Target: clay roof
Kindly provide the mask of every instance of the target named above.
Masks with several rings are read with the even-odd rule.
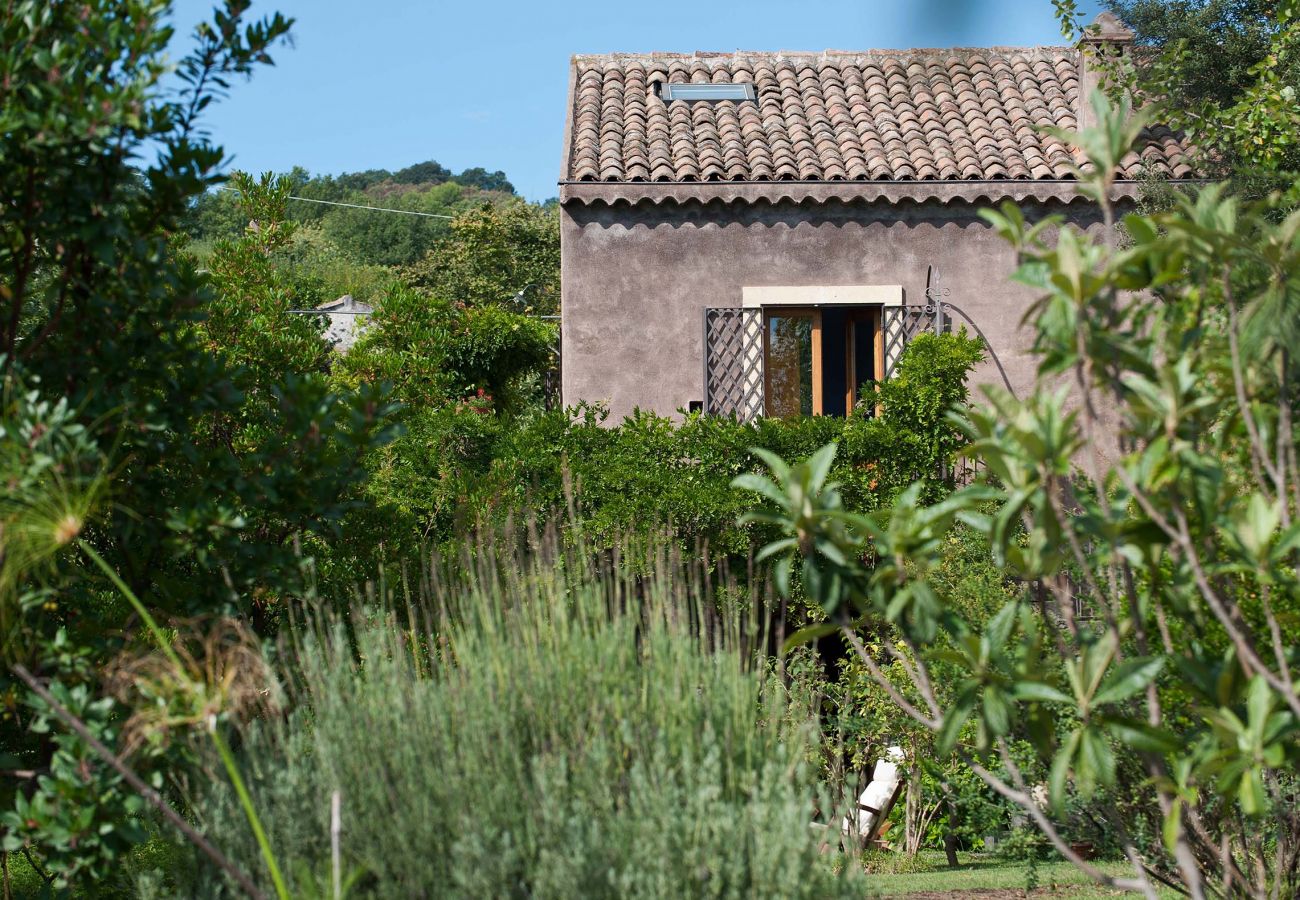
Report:
[[[1077,130],[1081,114],[1081,53],[1078,49],[1043,47],[803,53],[655,54],[580,56],[573,58],[570,122],[563,181],[596,183],[1040,181],[1071,179],[1077,151],[1036,127],[1048,125]],[[1149,129],[1139,151],[1125,160],[1123,176],[1135,179],[1145,167],[1172,178],[1191,176],[1184,146],[1166,127]],[[754,83],[757,100],[664,103],[659,94],[659,82],[676,83]]]

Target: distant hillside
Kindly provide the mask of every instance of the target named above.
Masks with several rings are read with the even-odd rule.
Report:
[[[289,181],[291,195],[300,199],[287,202],[287,216],[297,228],[288,247],[277,254],[277,265],[290,272],[300,303],[315,305],[349,294],[362,301],[375,302],[398,281],[456,302],[478,304],[504,302],[524,291],[526,305],[541,312],[555,312],[559,301],[559,228],[555,204],[529,204],[519,197],[503,172],[472,168],[455,175],[432,159],[395,171],[379,169],[315,177],[299,166],[282,176]],[[204,264],[217,242],[239,236],[249,224],[234,192],[220,188],[203,195],[193,206],[186,225],[190,252]],[[382,210],[398,210],[457,217],[454,228],[450,218],[404,215]],[[333,203],[382,208],[360,209]]]
[[[503,171],[490,172],[478,166],[455,174],[432,159],[394,171],[375,169],[360,172],[315,176],[299,166],[286,173],[294,185],[293,194],[301,198],[453,216],[486,203],[494,203],[516,197],[515,190]],[[448,219],[399,215],[298,200],[290,202],[289,217],[336,248],[341,255],[358,264],[385,266],[409,265],[421,259],[447,227]],[[187,227],[197,254],[202,256],[215,240],[238,235],[247,223],[242,220],[232,193],[214,190],[200,199],[194,206]]]

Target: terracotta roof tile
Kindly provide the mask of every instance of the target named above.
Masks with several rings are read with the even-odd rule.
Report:
[[[635,182],[870,181],[1057,180],[1071,178],[1077,152],[1041,127],[1077,128],[1080,105],[1079,51],[1066,48],[1024,48],[716,55],[623,55],[576,57],[570,152],[565,178],[572,181]],[[1123,175],[1134,178],[1144,166],[1178,179],[1192,175],[1185,148],[1171,130],[1157,126],[1146,131],[1139,149],[1125,158]],[[663,102],[657,86],[663,82],[704,84],[753,83],[756,101]]]

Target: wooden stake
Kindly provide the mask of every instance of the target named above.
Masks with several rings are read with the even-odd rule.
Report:
[[[331,823],[330,827],[332,866],[332,880],[334,900],[341,900],[342,896],[341,857],[340,851],[341,817],[341,791],[334,790],[331,797]]]

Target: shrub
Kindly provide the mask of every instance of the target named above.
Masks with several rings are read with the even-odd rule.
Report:
[[[1202,187],[1166,213],[1125,218],[1130,245],[1064,228],[1049,245],[1050,220],[1029,226],[1013,204],[984,215],[1019,253],[1021,278],[1042,292],[1031,312],[1040,362],[1034,392],[1024,400],[990,388],[988,408],[970,410],[965,427],[990,477],[929,506],[912,489],[881,519],[849,512],[829,476],[834,445],[793,467],[770,458],[775,483],[753,475],[737,483],[774,502],[784,541],[768,548],[786,573],[798,558],[809,595],[827,610],[874,679],[916,723],[935,734],[937,755],[954,751],[991,788],[1018,805],[1054,849],[1097,882],[1154,895],[1157,881],[1191,895],[1295,896],[1300,885],[1296,766],[1300,763],[1300,700],[1296,692],[1296,616],[1300,606],[1300,502],[1295,399],[1300,213],[1278,222],[1276,202],[1242,203],[1220,184]],[[988,539],[992,561],[1026,586],[990,618],[970,616],[934,577],[946,539],[958,519]],[[1110,191],[1117,168],[1144,127],[1146,116],[1093,95],[1099,126],[1067,138],[1088,151],[1090,165],[1079,172],[1082,190],[1113,220]],[[1097,868],[1069,840],[1088,831],[1079,818],[1107,833],[1133,867],[1120,877]],[[891,629],[883,654],[864,647],[856,632],[863,627]],[[884,671],[901,643],[911,661],[902,673]],[[1033,769],[1013,757],[1017,746],[1033,749]],[[1073,398],[1058,386],[1065,373],[1078,392]]]
[[[469,308],[433,299],[408,288],[395,287],[383,297],[356,345],[334,363],[333,383],[347,390],[386,385],[402,406],[393,419],[403,431],[395,441],[372,450],[364,459],[370,476],[365,491],[368,507],[354,511],[349,521],[350,552],[367,559],[384,543],[389,559],[397,549],[413,557],[421,542],[442,542],[460,533],[466,520],[473,525],[474,511],[468,502],[480,480],[490,471],[503,434],[513,422],[515,413],[533,401],[539,374],[550,362],[555,331],[553,324],[495,307]]]
[[[814,815],[814,773],[804,760],[811,730],[749,657],[749,630],[735,618],[714,618],[698,571],[675,564],[661,543],[645,551],[659,563],[639,579],[562,552],[553,534],[530,554],[514,554],[495,544],[450,570],[462,572],[405,616],[358,610],[350,620],[326,619],[297,630],[285,664],[296,673],[298,711],[281,725],[268,723],[248,738],[246,759],[272,843],[299,891],[329,870],[328,800],[335,789],[342,795],[344,870],[362,871],[356,890],[361,896],[714,897],[861,897],[865,888],[851,875],[835,876],[809,824]],[[257,854],[231,796],[216,790],[200,802],[200,816],[236,859]],[[213,876],[199,895],[225,895]]]
[[[571,490],[576,493],[585,539],[606,546],[628,533],[671,530],[685,552],[706,543],[716,555],[744,557],[755,543],[754,529],[735,524],[744,504],[728,487],[733,477],[756,466],[749,448],[762,447],[790,456],[806,455],[833,439],[846,448],[837,472],[855,503],[873,509],[890,503],[900,488],[919,479],[927,486],[926,498],[936,498],[947,488],[940,464],[951,458],[961,438],[944,417],[950,406],[966,400],[965,375],[982,356],[982,343],[963,334],[918,336],[903,355],[895,379],[882,385],[880,417],[762,419],[748,425],[729,418],[691,414],[679,421],[640,410],[613,426],[602,408],[584,404],[565,411],[539,412],[530,390],[550,360],[553,325],[494,306],[462,307],[399,288],[386,295],[356,346],[335,365],[335,379],[347,386],[388,382],[403,407],[404,436],[370,454],[368,495],[382,512],[376,520],[369,509],[353,515],[351,534],[384,542],[391,560],[397,544],[414,553],[416,539],[439,544],[454,540],[464,526],[527,512],[544,517],[567,507]],[[406,524],[371,534],[389,515]]]
[[[537,385],[536,379],[530,380],[526,376],[540,374],[551,364],[557,328],[548,322],[495,307],[470,308],[463,310],[457,319],[447,346],[447,365],[459,395],[464,396],[480,388],[508,412],[518,410],[527,399],[519,390],[526,384]]]
[[[382,266],[354,262],[350,256],[330,242],[317,225],[301,225],[296,228],[292,243],[277,255],[276,260],[292,271],[292,279],[303,301],[304,307],[316,307],[346,295],[373,306],[393,287],[397,280],[392,271]]]
[[[395,397],[410,409],[428,408],[474,395],[479,391],[509,409],[524,403],[520,393],[523,383],[549,365],[556,328],[550,323],[497,308],[471,308],[431,298],[409,288],[395,287],[382,298],[354,347],[336,365],[339,380],[348,385],[391,383]]]
[[[354,459],[383,437],[375,394],[342,397],[326,390],[321,369],[328,355],[313,323],[284,313],[294,296],[266,259],[281,243],[285,187],[238,181],[257,228],[216,248],[210,278],[168,239],[179,231],[190,202],[220,181],[221,151],[201,133],[199,117],[234,76],[251,74],[286,36],[291,22],[278,15],[251,21],[244,0],[226,0],[194,34],[195,49],[179,60],[181,92],[166,86],[169,2],[136,0],[111,6],[22,2],[0,14],[0,44],[14,51],[0,58],[0,185],[13,202],[0,243],[0,369],[15,366],[40,379],[42,395],[53,404],[61,396],[111,462],[113,498],[86,537],[136,591],[160,606],[191,613],[247,603],[253,586],[274,591],[297,588],[290,538],[304,532],[331,537],[362,473]],[[98,577],[82,566],[68,603],[90,605]]]
[[[994,793],[961,762],[937,753],[935,733],[909,716],[873,678],[863,662],[850,651],[841,662],[837,682],[826,685],[828,743],[857,770],[869,769],[887,746],[900,747],[911,773],[895,810],[895,833],[905,850],[943,849],[945,836],[950,832],[962,849],[977,849],[985,835],[1002,831],[1009,825],[1014,807]],[[968,621],[984,625],[1007,603],[1017,598],[1024,589],[992,561],[989,540],[975,529],[960,525],[944,536],[929,580]],[[881,660],[880,667],[914,704],[923,702],[919,692],[908,687],[904,658],[909,664],[914,656],[897,634],[877,620],[863,625],[859,635],[866,650]],[[933,653],[928,657],[935,695],[941,704],[950,701],[962,672]],[[975,727],[968,726],[961,735],[967,744],[974,738]],[[837,638],[827,638],[837,646],[847,649]],[[945,644],[941,652],[952,652],[954,646]]]
[[[745,555],[756,541],[754,527],[736,525],[745,502],[728,487],[732,479],[758,465],[749,450],[758,446],[787,457],[804,457],[833,439],[843,448],[834,474],[856,508],[874,509],[890,505],[900,490],[915,481],[924,483],[927,497],[936,499],[947,488],[940,464],[949,460],[963,439],[945,417],[950,409],[966,401],[966,374],[982,357],[982,343],[961,333],[919,336],[906,349],[894,379],[881,385],[880,417],[762,419],[746,424],[730,418],[689,414],[679,423],[651,412],[637,411],[612,428],[601,408],[588,405],[540,416],[504,436],[492,477],[480,486],[478,509],[528,507],[540,511],[564,506],[567,479],[576,492],[587,540],[601,542],[637,530],[671,528],[687,552],[703,541],[717,553]]]

